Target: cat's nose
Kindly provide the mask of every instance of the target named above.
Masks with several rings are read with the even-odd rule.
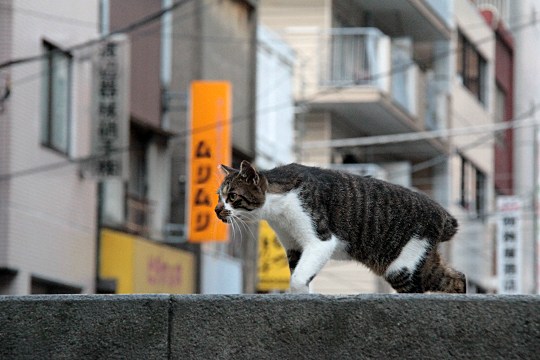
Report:
[[[219,219],[220,218],[221,220],[222,216],[221,218],[221,213],[224,209],[224,205],[222,203],[218,203],[218,204],[215,208],[215,212]]]
[[[215,207],[215,211],[218,218],[222,221],[226,223],[228,223],[228,217],[230,214],[230,212],[229,211],[225,209],[225,207],[223,203],[217,203],[219,204]]]

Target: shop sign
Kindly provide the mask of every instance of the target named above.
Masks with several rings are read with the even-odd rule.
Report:
[[[218,169],[220,164],[230,165],[231,161],[230,121],[231,117],[231,86],[229,82],[221,81],[194,81],[191,86],[191,138],[189,152],[189,192],[187,210],[188,240],[194,243],[222,241],[227,241],[227,226],[216,217],[214,210],[218,200],[216,194],[221,175]]]

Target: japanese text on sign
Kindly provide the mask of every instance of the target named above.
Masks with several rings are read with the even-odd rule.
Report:
[[[231,158],[230,131],[230,122],[231,112],[230,105],[231,87],[228,82],[196,81],[191,84],[191,108],[192,112],[191,121],[192,135],[191,139],[189,173],[190,177],[189,181],[190,185],[188,211],[188,238],[190,242],[227,241],[227,227],[215,217],[214,208],[217,204],[218,164],[230,164]]]
[[[95,99],[94,106],[96,115],[93,130],[93,154],[99,155],[92,165],[92,174],[99,178],[126,177],[126,155],[128,124],[128,99],[127,94],[128,90],[127,75],[127,42],[124,36],[116,36],[99,45],[94,62],[94,77],[95,81],[94,92]]]
[[[502,196],[497,199],[498,220],[497,223],[497,264],[498,292],[504,294],[514,294],[521,293],[521,262],[519,257],[521,245],[521,226],[522,204],[520,199],[512,196]]]

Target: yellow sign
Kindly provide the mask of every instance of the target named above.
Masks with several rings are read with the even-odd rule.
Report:
[[[259,251],[258,274],[258,282],[257,289],[260,291],[269,291],[276,290],[283,291],[289,289],[290,273],[286,253],[284,249],[281,245],[276,235],[266,221],[261,221],[259,227]]]
[[[214,209],[217,204],[218,168],[219,164],[231,164],[230,128],[231,110],[231,87],[230,82],[194,81],[191,86],[191,127],[192,131],[190,151],[190,163],[189,168],[190,174],[189,183],[190,187],[187,212],[188,220],[188,241],[196,243],[214,241],[227,241],[227,227],[215,216]]]
[[[186,294],[193,293],[195,289],[194,269],[195,261],[193,254],[166,246],[154,243],[148,240],[124,233],[105,229],[101,231],[100,264],[100,278],[111,278],[116,280],[116,293],[120,294],[143,293],[165,293]]]

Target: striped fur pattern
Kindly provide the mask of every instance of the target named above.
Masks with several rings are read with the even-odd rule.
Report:
[[[464,293],[466,289],[465,275],[444,264],[437,250],[437,244],[451,239],[458,229],[457,221],[441,206],[424,194],[393,184],[372,178],[359,176],[343,172],[292,164],[260,172],[244,160],[240,170],[222,166],[226,176],[218,191],[220,201],[215,210],[218,217],[225,222],[232,222],[235,218],[244,221],[268,220],[287,251],[291,273],[291,292],[308,292],[309,283],[330,258],[355,260],[365,265],[378,275],[383,276],[398,293],[422,293],[427,291],[457,293]]]

